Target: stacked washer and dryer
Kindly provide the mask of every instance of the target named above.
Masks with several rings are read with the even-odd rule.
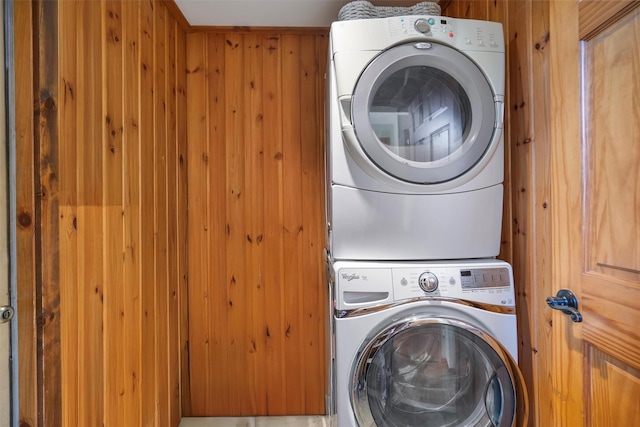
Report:
[[[514,285],[511,265],[495,259],[499,252],[502,217],[503,189],[504,45],[502,27],[497,23],[422,15],[336,21],[331,26],[327,82],[328,86],[327,171],[327,267],[331,298],[331,367],[332,425],[340,427],[514,426],[517,411],[526,412],[518,367]]]

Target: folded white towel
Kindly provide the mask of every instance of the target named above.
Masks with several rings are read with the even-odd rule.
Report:
[[[425,15],[440,16],[441,9],[438,3],[432,2],[422,2],[410,7],[376,6],[365,0],[357,0],[346,4],[341,8],[338,14],[338,20],[351,20],[358,19],[381,18],[396,16]]]

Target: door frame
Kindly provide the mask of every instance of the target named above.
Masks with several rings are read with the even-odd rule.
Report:
[[[6,209],[2,227],[7,231],[0,239],[6,250],[6,258],[1,261],[7,264],[7,274],[2,279],[3,292],[6,283],[9,298],[2,304],[8,304],[16,310],[17,306],[17,289],[15,237],[16,223],[15,209],[16,203],[15,160],[14,92],[13,43],[13,0],[4,0],[0,9],[0,48],[5,72],[0,75],[0,88],[3,100],[0,122],[0,131],[4,137],[5,145],[0,162],[0,169],[3,175],[0,183],[4,190],[2,196],[2,203]],[[9,414],[8,418],[1,418],[0,422],[7,422],[11,425],[18,425],[18,391],[17,312],[8,324],[8,352],[2,354],[2,364],[6,363],[4,358],[8,356],[8,366],[3,366],[2,370],[7,369],[8,375],[3,374],[1,387],[9,393],[3,393],[2,402],[2,413]]]

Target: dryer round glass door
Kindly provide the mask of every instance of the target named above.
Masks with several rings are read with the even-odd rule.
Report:
[[[500,130],[497,122],[503,119],[496,114],[497,106],[492,89],[484,74],[472,60],[457,50],[437,43],[416,42],[397,46],[381,53],[366,67],[356,83],[351,105],[353,124],[358,142],[365,153],[382,171],[404,181],[422,184],[435,184],[453,180],[473,168],[490,149]]]
[[[512,426],[515,420],[516,400],[514,381],[508,354],[486,333],[463,322],[452,319],[434,318],[411,318],[390,325],[365,345],[355,366],[354,373],[355,381],[351,396],[355,415],[360,426],[395,427],[418,427],[422,426],[443,427],[465,426],[498,427]]]

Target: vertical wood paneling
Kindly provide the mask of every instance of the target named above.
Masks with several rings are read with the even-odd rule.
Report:
[[[324,395],[326,390],[318,387],[310,380],[325,377],[324,350],[326,301],[324,297],[325,281],[317,273],[324,270],[322,234],[318,232],[324,224],[324,206],[322,197],[303,197],[321,193],[324,186],[324,153],[324,126],[318,117],[324,109],[324,102],[304,102],[304,100],[323,100],[326,92],[318,88],[316,82],[322,79],[326,68],[320,69],[320,63],[326,55],[326,51],[316,51],[317,36],[301,36],[300,78],[301,121],[302,125],[300,136],[302,181],[301,185],[303,221],[300,234],[303,248],[302,257],[303,271],[317,274],[309,281],[316,285],[308,290],[309,296],[302,298],[303,314],[303,360],[315,362],[306,366],[306,379],[303,392],[305,396],[304,409],[309,413],[321,413],[324,408]],[[297,284],[307,282],[303,276]]]
[[[178,370],[175,374],[178,388],[170,403],[172,410],[171,426],[176,426],[181,416],[181,394],[188,395],[189,385],[183,374],[188,363],[188,353],[184,351],[185,347],[184,343],[188,338],[188,307],[187,303],[188,279],[186,246],[187,232],[187,187],[188,178],[187,173],[187,118],[186,114],[187,100],[186,63],[186,35],[180,28],[176,27],[176,41],[175,45],[176,57],[175,69],[177,90],[176,109],[177,122],[176,127],[176,141],[178,162],[177,199],[177,239],[176,246],[178,254],[178,286],[177,291],[178,311],[176,319],[180,318],[179,338],[180,348],[176,348],[174,355],[179,361]],[[175,342],[172,337],[171,343]]]
[[[533,133],[533,117],[531,44],[532,36],[531,2],[507,3],[508,11],[508,26],[509,32],[506,36],[508,45],[509,95],[505,110],[509,111],[510,131],[508,141],[510,151],[511,177],[513,252],[514,278],[517,284],[517,301],[518,325],[520,331],[528,331],[522,336],[528,336],[530,318],[528,306],[534,299],[533,286],[535,275],[535,267],[530,261],[534,261],[535,221],[533,207],[536,188],[534,184],[533,155],[534,147],[537,143]],[[531,350],[530,339],[520,339],[519,357],[526,380],[531,390],[531,359],[533,354]],[[533,402],[534,393],[529,393]]]
[[[514,262],[521,266],[526,266],[526,260],[530,256],[532,237],[530,233],[530,213],[527,208],[532,202],[531,181],[533,177],[531,157],[532,153],[532,118],[530,53],[527,49],[531,41],[531,23],[529,18],[531,3],[521,2],[513,5],[509,12],[510,23],[509,27],[511,31],[508,35],[509,49],[509,61],[508,65],[510,72],[509,92],[510,96],[509,103],[511,131],[508,140],[512,155],[511,161],[512,175],[512,193],[514,208],[513,228],[514,237],[513,242]],[[526,278],[527,270],[519,269],[517,280],[521,283]]]
[[[168,402],[168,336],[168,265],[169,261],[168,246],[168,235],[167,152],[167,69],[167,23],[164,7],[156,7],[154,11],[155,36],[154,99],[154,154],[153,159],[154,165],[155,213],[154,217],[156,285],[156,312],[155,323],[156,345],[155,353],[156,359],[156,389],[154,394],[156,398],[156,415],[158,425],[168,425],[168,406],[163,402]]]
[[[183,374],[183,393],[182,404],[186,417],[196,414],[190,409],[204,407],[208,401],[214,401],[208,392],[212,379],[210,366],[216,362],[207,363],[210,356],[209,348],[215,346],[214,336],[209,336],[208,306],[209,302],[209,230],[213,233],[213,224],[209,224],[209,197],[208,186],[209,168],[208,164],[209,152],[207,133],[208,118],[206,101],[208,93],[206,83],[206,74],[212,74],[205,67],[207,52],[206,34],[189,34],[187,38],[187,51],[186,62],[188,75],[187,88],[190,109],[187,118],[189,137],[189,144],[187,152],[187,178],[190,187],[188,217],[188,238],[190,255],[188,259],[189,283],[188,302],[188,318],[193,316],[204,321],[198,328],[187,323],[189,336],[183,336],[183,346],[190,363],[182,367],[187,369],[187,375]],[[192,382],[188,374],[189,364],[195,364],[202,367],[199,373],[200,381]],[[198,265],[193,254],[199,254],[208,262]],[[222,395],[219,400],[227,399]],[[217,160],[211,155],[211,161]]]
[[[77,168],[75,123],[77,114],[77,103],[74,86],[77,79],[76,56],[60,56],[60,69],[62,85],[61,107],[59,117],[61,133],[71,137],[59,140],[60,165],[61,201],[59,218],[60,242],[60,252],[76,259],[78,255],[77,212],[77,182],[75,178]],[[62,390],[62,425],[78,425],[78,411],[79,399],[78,386],[79,380],[78,361],[78,325],[75,321],[79,314],[79,294],[76,284],[78,280],[78,268],[64,268],[60,270],[61,344],[61,358],[68,361],[68,365],[76,368],[66,370],[63,377],[64,383]],[[60,3],[59,28],[73,24],[69,20],[75,19],[77,3],[72,2]],[[75,31],[61,33],[61,45],[77,50]]]
[[[34,26],[39,37],[34,41],[37,47],[34,58],[37,68],[33,71],[36,78],[34,91],[37,95],[35,117],[38,127],[34,131],[34,138],[36,174],[36,230],[36,294],[38,372],[39,424],[46,425],[59,425],[62,421],[62,383],[60,335],[61,331],[60,300],[60,237],[59,222],[60,206],[59,131],[58,110],[61,106],[58,76],[59,45],[58,40],[58,4],[53,2],[34,2]],[[49,67],[57,72],[49,72]]]
[[[208,383],[214,388],[208,388],[206,394],[214,398],[219,408],[227,408],[229,397],[227,390],[227,377],[216,375],[215,366],[227,366],[228,354],[228,340],[227,289],[226,282],[227,269],[226,262],[227,238],[230,228],[226,222],[227,178],[215,173],[226,170],[227,149],[225,129],[227,88],[225,82],[226,71],[225,52],[227,44],[224,34],[208,36],[206,46],[206,68],[208,76],[205,80],[208,87],[207,91],[209,102],[205,101],[205,110],[209,114],[205,117],[208,127],[206,145],[207,161],[209,165],[207,180],[202,183],[192,183],[196,185],[204,185],[210,191],[202,197],[207,201],[208,225],[211,231],[207,238],[208,251],[205,260],[209,269],[209,274],[205,286],[208,291],[208,304],[205,308],[208,321],[205,326],[211,339],[206,343],[210,358],[204,362],[210,364],[208,375],[213,379]],[[193,253],[189,247],[190,260],[197,266],[203,262],[191,256]],[[201,89],[193,86],[188,95]],[[189,195],[189,205],[193,204]],[[193,185],[190,180],[188,186]],[[191,110],[186,113],[190,116]]]
[[[460,7],[460,1],[450,0],[440,4],[441,8],[441,16],[457,17],[461,16],[459,5]]]
[[[169,415],[167,425],[178,425],[180,418],[180,361],[179,341],[180,318],[179,291],[182,283],[180,271],[180,265],[184,258],[182,254],[186,251],[185,240],[181,244],[179,240],[181,227],[180,220],[187,220],[182,216],[186,209],[186,204],[180,204],[179,190],[180,179],[179,175],[180,157],[178,145],[180,140],[178,132],[178,112],[180,108],[178,101],[178,73],[185,74],[184,61],[178,70],[177,55],[178,48],[177,44],[179,28],[178,24],[167,15],[167,103],[168,118],[167,125],[167,169],[168,245],[168,315],[167,319],[168,337],[168,380],[167,389],[169,394],[168,399],[168,407]],[[184,46],[178,50],[184,51]]]
[[[35,200],[34,163],[35,157],[34,148],[34,66],[32,19],[33,11],[31,2],[14,2],[14,27],[25,31],[14,31],[15,51],[23,54],[14,56],[15,88],[15,98],[16,168],[16,257],[18,261],[16,274],[17,278],[17,308],[20,318],[18,325],[18,353],[20,357],[18,366],[19,396],[19,419],[23,426],[34,426],[38,421],[36,315],[36,283],[37,279],[35,249]]]
[[[240,34],[226,36],[224,55],[226,68],[231,72],[225,72],[225,125],[227,146],[225,170],[228,171],[225,197],[227,237],[227,251],[236,255],[232,257],[226,257],[226,272],[224,285],[226,289],[226,304],[225,311],[229,322],[227,347],[227,358],[229,379],[235,377],[236,381],[226,380],[229,399],[228,408],[233,413],[243,413],[242,408],[246,405],[248,400],[246,375],[247,369],[246,335],[250,313],[247,296],[246,275],[246,260],[245,249],[247,232],[247,201],[251,198],[250,189],[246,187],[245,167],[245,111],[244,82],[243,66],[244,40]]]
[[[22,297],[20,340],[21,392],[21,425],[137,426],[142,425],[178,425],[180,417],[180,333],[179,310],[182,290],[186,291],[186,137],[186,36],[161,2],[129,2],[119,0],[95,2],[17,2],[16,21],[28,29],[33,7],[34,32],[17,32],[15,51],[30,52],[31,46],[38,46],[38,53],[28,62],[18,55],[16,78],[18,153],[18,220],[25,232],[31,226],[31,238],[19,234],[19,292]],[[36,92],[42,97],[37,103],[27,102]],[[34,192],[34,176],[42,190]],[[37,358],[32,358],[34,344],[38,344]]]
[[[263,222],[264,184],[264,158],[263,123],[264,125],[262,64],[264,46],[261,35],[249,34],[244,36],[244,51],[243,56],[244,68],[243,85],[245,85],[244,100],[247,110],[246,118],[247,134],[245,139],[247,146],[247,157],[251,162],[245,169],[245,176],[247,200],[247,224],[246,265],[262,265],[265,254],[262,242],[264,236],[262,226]],[[264,349],[264,344],[256,338],[263,334],[256,319],[264,319],[264,302],[263,272],[259,269],[248,268],[246,281],[248,326],[246,332],[246,341],[248,354],[246,380],[245,387],[254,392],[247,395],[247,411],[255,413],[260,410],[265,411],[267,406],[266,393],[266,384],[262,377],[259,346]]]
[[[539,364],[547,361],[537,359],[536,355],[547,345],[545,340],[536,341],[536,332],[543,327],[546,331],[551,326],[550,319],[537,320],[544,312],[545,289],[548,285],[550,264],[547,251],[550,239],[548,209],[550,185],[549,162],[549,140],[548,125],[549,121],[548,54],[546,47],[548,39],[548,4],[544,2],[526,2],[522,3],[508,3],[509,49],[510,106],[512,186],[513,205],[512,212],[514,238],[513,251],[513,261],[518,287],[518,323],[520,335],[520,365],[528,386],[531,410],[530,425],[536,425],[540,399],[539,384],[536,377]]]
[[[323,231],[323,135],[324,71],[326,44],[316,41],[321,35],[282,34],[267,32],[230,32],[188,35],[188,51],[189,213],[188,242],[190,282],[189,291],[189,399],[182,398],[185,412],[194,415],[263,415],[324,413],[324,395],[326,386],[325,337],[326,301],[322,257]]]
[[[78,312],[78,353],[79,389],[85,391],[79,395],[78,408],[78,420],[80,425],[94,426],[102,423],[104,418],[103,381],[105,369],[104,364],[103,308],[105,284],[104,279],[104,243],[105,239],[101,206],[103,197],[102,174],[103,167],[102,132],[103,114],[102,71],[102,36],[101,29],[102,12],[100,2],[78,2],[78,14],[74,21],[84,23],[76,26],[78,49],[76,96],[79,105],[76,130],[78,207],[77,229],[79,244],[77,261],[80,293]]]
[[[137,2],[124,2],[122,11],[123,29],[122,41],[124,58],[123,77],[124,124],[123,171],[125,184],[123,198],[124,242],[124,284],[123,288],[124,310],[127,323],[136,327],[126,327],[123,344],[136,343],[125,352],[123,374],[125,397],[124,419],[129,423],[141,424],[141,406],[143,397],[141,393],[139,380],[141,371],[140,345],[141,339],[141,308],[140,301],[142,278],[139,252],[141,245],[141,193],[140,170],[141,161],[138,98],[140,91],[140,53],[139,8]]]
[[[282,87],[283,116],[288,118],[283,122],[283,169],[294,176],[302,176],[302,147],[301,130],[303,126],[301,107],[301,69],[300,58],[302,45],[300,36],[286,35],[282,37],[282,52],[283,74],[287,76],[287,83]],[[298,286],[285,286],[284,291],[284,303],[283,308],[286,326],[285,356],[286,370],[289,386],[285,403],[287,407],[304,407],[305,395],[304,391],[305,377],[309,374],[304,363],[304,357],[300,357],[307,337],[301,335],[305,329],[301,326],[304,319],[304,301]],[[305,275],[302,259],[295,255],[303,253],[304,248],[300,233],[304,233],[302,199],[302,180],[285,180],[283,184],[284,200],[283,219],[284,235],[283,258],[296,261],[287,264],[284,273],[284,283],[302,283]]]
[[[456,17],[469,19],[488,20],[487,13],[488,7],[491,2],[486,0],[454,0],[451,4],[456,4],[457,12]]]
[[[122,352],[130,351],[121,347],[124,342],[125,320],[123,283],[124,275],[123,243],[124,227],[122,207],[124,182],[123,175],[123,64],[121,3],[117,1],[106,1],[103,5],[103,15],[106,23],[103,29],[103,54],[106,60],[102,62],[103,88],[103,130],[101,143],[103,166],[102,182],[105,183],[103,195],[103,214],[105,242],[104,258],[109,261],[109,267],[104,269],[104,281],[106,285],[104,291],[105,378],[104,388],[105,398],[105,425],[123,425],[125,400],[124,370]]]
[[[287,388],[285,384],[285,369],[283,356],[285,341],[284,320],[281,315],[285,287],[284,276],[284,259],[282,255],[284,241],[282,233],[283,205],[283,156],[282,87],[281,83],[282,73],[282,53],[281,36],[274,34],[266,34],[263,38],[265,53],[263,61],[265,107],[264,122],[264,152],[265,156],[263,178],[265,182],[264,213],[265,244],[264,277],[265,297],[264,301],[266,318],[264,327],[266,375],[263,379],[266,383],[267,403],[267,414],[285,414]]]
[[[142,162],[140,166],[141,194],[141,245],[140,249],[142,277],[141,308],[142,308],[141,343],[141,395],[145,397],[142,401],[141,413],[143,426],[154,426],[156,418],[156,390],[157,386],[156,359],[156,295],[155,224],[154,218],[156,206],[155,183],[154,173],[155,167],[154,156],[155,136],[154,113],[154,88],[156,64],[154,50],[156,35],[154,31],[155,16],[153,2],[140,2],[140,53],[141,61],[138,66],[140,71],[140,99],[145,99],[145,108],[141,108],[140,135],[141,140],[140,157]]]
[[[550,37],[549,4],[545,2],[532,2],[532,40],[528,48],[532,53],[532,74],[533,135],[534,147],[533,159],[534,206],[520,207],[532,212],[534,222],[532,231],[535,237],[532,243],[535,255],[533,260],[529,259],[530,274],[524,289],[525,293],[519,316],[523,356],[521,361],[530,392],[532,402],[537,404],[531,408],[540,408],[544,403],[543,397],[552,392],[546,388],[550,382],[544,380],[540,382],[540,372],[551,372],[556,369],[548,366],[551,361],[539,356],[545,354],[551,343],[546,337],[552,324],[551,312],[544,303],[546,296],[557,293],[557,284],[551,283],[551,222],[549,205],[551,200],[551,166],[550,161],[551,141],[550,130],[551,114],[550,105],[552,94],[549,84],[550,62],[550,48],[548,44]],[[539,425],[541,420],[539,410],[532,410],[531,425]]]

